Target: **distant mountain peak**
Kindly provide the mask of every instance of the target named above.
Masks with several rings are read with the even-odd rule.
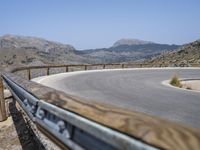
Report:
[[[112,47],[116,47],[122,45],[138,45],[149,44],[154,43],[150,41],[146,41],[137,39],[126,38],[122,38],[124,39],[121,39],[115,42]]]

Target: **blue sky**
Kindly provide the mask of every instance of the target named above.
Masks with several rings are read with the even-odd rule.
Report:
[[[135,38],[144,40],[148,40],[160,43],[177,44],[181,44],[190,42],[200,38],[200,0],[0,0],[0,36],[6,34],[11,34],[42,37],[51,40],[73,45],[77,49],[86,49],[93,48],[110,47],[117,40],[123,38]]]

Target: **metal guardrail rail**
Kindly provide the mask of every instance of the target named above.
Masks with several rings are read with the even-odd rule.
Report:
[[[39,66],[23,67],[13,68],[3,72],[2,74],[2,78],[14,97],[23,109],[32,120],[36,124],[40,130],[46,134],[56,142],[62,145],[66,145],[68,148],[77,150],[90,149],[88,150],[99,149],[107,150],[120,149],[126,150],[133,149],[145,150],[162,149],[200,149],[200,134],[199,130],[183,126],[170,121],[164,120],[141,113],[124,110],[115,106],[109,106],[99,103],[89,103],[67,94],[24,79],[14,74],[14,72],[27,70],[28,79],[31,80],[31,69],[46,69],[46,75],[50,75],[50,68],[64,68],[67,73],[70,67],[81,67],[85,70],[93,66],[100,66],[104,69],[109,66],[117,66],[121,68],[125,68],[129,66],[136,67],[152,67],[147,64],[96,64],[94,65],[59,65]],[[1,100],[0,111],[1,121],[6,119],[4,112],[5,107],[2,91],[0,91]]]

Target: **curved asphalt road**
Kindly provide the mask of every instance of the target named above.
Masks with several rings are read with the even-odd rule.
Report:
[[[169,68],[167,69],[139,69],[107,70],[74,72],[70,73],[64,73],[36,79],[35,80],[40,83],[59,90],[66,92],[66,93],[78,96],[86,100],[95,101],[99,101],[105,103],[119,106],[127,109],[134,110],[146,113],[152,115],[186,124],[195,127],[200,128],[200,92],[193,92],[169,87],[162,84],[162,80],[169,80],[174,74],[178,74],[179,78],[200,78],[200,69],[196,69],[192,68],[188,69],[182,68],[177,69]]]

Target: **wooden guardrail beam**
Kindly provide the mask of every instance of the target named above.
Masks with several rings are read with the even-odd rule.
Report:
[[[24,66],[11,68],[7,68],[7,71],[10,72],[14,72],[26,70],[29,68],[30,69],[44,69],[49,67],[50,68],[63,68],[61,67],[66,68],[71,67],[86,66],[84,65],[89,66],[102,66],[103,69],[105,69],[105,67],[109,65],[109,66],[114,65],[123,65],[124,67],[127,66],[131,65],[132,66],[137,65],[139,67],[152,67],[156,65],[157,66],[163,65],[162,63],[160,64],[156,64],[140,63],[115,63],[111,64],[84,64],[68,65],[50,65],[34,66]],[[196,64],[192,63],[189,65],[196,67],[200,67],[200,64]],[[171,64],[165,64],[165,66],[169,66]],[[68,70],[67,68],[66,70]]]

